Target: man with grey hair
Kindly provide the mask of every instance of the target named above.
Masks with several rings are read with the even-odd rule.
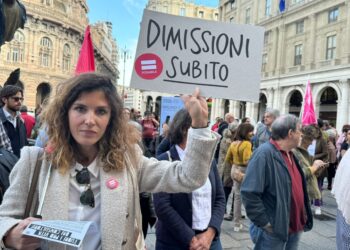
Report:
[[[255,249],[267,249],[271,250],[278,249],[297,249],[302,231],[311,230],[313,223],[310,205],[307,193],[306,181],[301,167],[291,151],[299,145],[301,140],[301,123],[294,115],[283,115],[275,120],[271,127],[271,139],[259,147],[253,155],[248,164],[246,174],[241,187],[241,197],[246,210],[247,215],[252,222],[250,229],[251,238],[255,244]]]
[[[270,139],[271,135],[271,126],[275,119],[279,117],[280,113],[279,110],[270,108],[267,108],[264,114],[264,122],[261,126],[257,127],[254,143],[253,142],[254,149],[258,148],[260,145],[266,142]]]

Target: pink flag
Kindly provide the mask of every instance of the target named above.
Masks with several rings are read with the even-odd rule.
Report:
[[[317,124],[317,121],[315,113],[312,99],[312,95],[311,90],[310,81],[308,81],[306,89],[306,91],[304,99],[304,108],[302,118],[302,125],[306,125]]]
[[[88,25],[85,31],[84,39],[80,52],[79,58],[76,67],[75,74],[78,75],[85,72],[91,72],[95,71],[94,53],[94,49],[91,37],[90,28]]]

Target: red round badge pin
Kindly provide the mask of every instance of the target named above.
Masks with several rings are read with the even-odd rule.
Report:
[[[141,55],[136,59],[134,67],[135,67],[135,70],[139,77],[140,77],[147,80],[151,80],[156,78],[162,73],[163,69],[163,64],[161,59],[158,55],[151,53],[146,53]]]
[[[114,178],[109,178],[106,182],[106,186],[110,189],[115,189],[119,186],[119,182]]]

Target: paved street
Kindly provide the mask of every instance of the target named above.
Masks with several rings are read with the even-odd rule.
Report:
[[[328,190],[323,191],[324,199],[323,216],[314,219],[314,226],[312,231],[303,234],[299,249],[304,250],[332,250],[336,249],[335,241],[336,225],[335,219],[336,215],[336,202]],[[224,250],[253,249],[253,245],[248,232],[249,224],[249,220],[243,220],[244,228],[242,232],[233,232],[233,222],[229,221],[224,221],[222,225],[221,241]],[[148,250],[153,250],[155,245],[155,233],[153,228],[149,233],[146,241]]]

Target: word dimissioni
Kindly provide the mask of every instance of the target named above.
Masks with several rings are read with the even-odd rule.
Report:
[[[164,25],[160,25],[157,21],[150,19],[148,24],[147,33],[147,48],[150,48],[159,41],[162,47],[167,51],[175,48],[179,50],[189,50],[192,54],[197,55],[204,53],[223,55],[230,57],[228,58],[239,57],[249,58],[250,38],[245,38],[243,34],[240,34],[238,39],[233,38],[224,33],[220,33],[219,35],[213,35],[211,31],[196,27],[189,29],[184,29],[171,27]],[[204,79],[219,79],[224,82],[229,77],[229,66],[218,61],[211,61],[204,63],[197,60],[190,60],[190,58],[186,58],[186,61],[180,59],[178,55],[174,55],[171,59],[171,69],[166,70],[166,75],[171,79],[175,79],[179,74],[194,78],[204,77]]]

